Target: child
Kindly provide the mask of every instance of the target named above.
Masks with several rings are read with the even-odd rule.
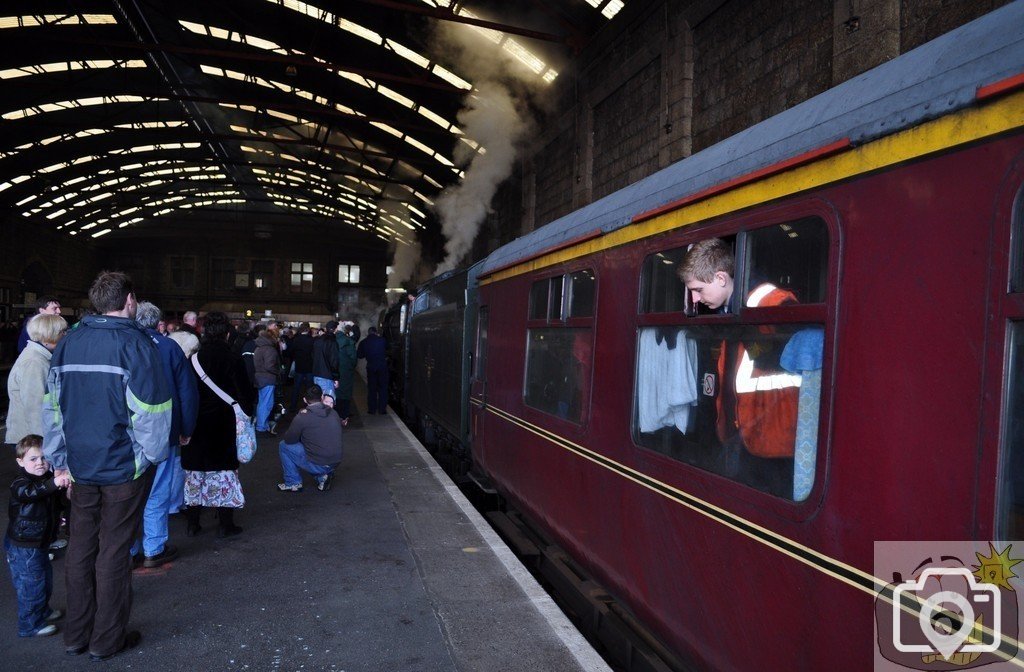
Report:
[[[9,523],[4,541],[6,555],[18,601],[18,631],[20,637],[47,636],[57,633],[57,627],[51,623],[63,615],[61,611],[50,609],[48,605],[52,592],[52,569],[48,552],[49,545],[56,537],[59,525],[59,489],[69,487],[67,476],[56,481],[42,452],[42,436],[28,435],[18,442],[16,453],[21,470],[10,486]]]

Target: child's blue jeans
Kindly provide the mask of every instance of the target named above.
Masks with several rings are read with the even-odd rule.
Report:
[[[4,543],[6,556],[18,602],[18,632],[20,637],[30,637],[47,625],[46,619],[52,612],[48,605],[52,594],[53,583],[52,568],[47,549],[18,547],[14,545],[5,536]]]

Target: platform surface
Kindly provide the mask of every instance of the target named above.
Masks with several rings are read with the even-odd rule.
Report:
[[[186,538],[182,516],[171,516],[171,542],[180,548],[179,558],[164,567],[134,572],[135,597],[130,627],[142,631],[142,645],[101,664],[66,656],[61,636],[19,640],[16,631],[16,602],[6,567],[0,585],[2,670],[112,670],[401,671],[490,670],[535,672],[609,669],[396,417],[389,415],[361,416],[345,432],[345,456],[331,490],[321,494],[307,474],[302,493],[279,493],[274,485],[281,480],[276,439],[261,439],[257,458],[239,471],[248,504],[235,516],[244,533],[230,540],[215,539],[213,516],[204,512],[202,534]],[[54,562],[55,584],[54,607],[64,607],[63,560]],[[6,487],[17,469],[12,455],[0,461],[0,480]]]

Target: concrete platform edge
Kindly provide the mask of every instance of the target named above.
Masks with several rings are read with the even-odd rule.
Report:
[[[550,626],[583,669],[599,672],[611,672],[609,667],[528,571],[514,554],[470,503],[454,483],[401,420],[391,411],[387,416],[398,428],[414,448],[433,476],[456,504],[509,573],[519,587]]]

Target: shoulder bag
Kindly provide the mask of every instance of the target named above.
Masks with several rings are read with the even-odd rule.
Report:
[[[236,441],[236,451],[237,459],[242,463],[248,463],[253,459],[257,446],[255,428],[253,419],[246,415],[238,403],[210,379],[200,365],[198,354],[190,359],[193,367],[203,382],[222,400],[232,406],[235,417]]]

